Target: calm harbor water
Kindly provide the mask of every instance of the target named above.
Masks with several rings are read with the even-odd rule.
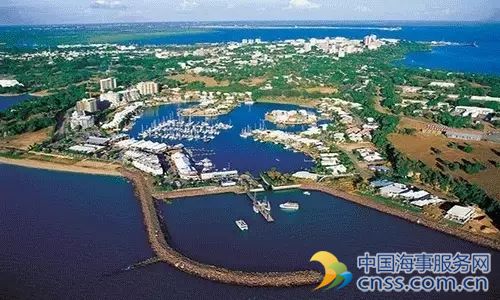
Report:
[[[386,299],[388,294],[361,294],[352,283],[341,291],[312,292],[310,287],[284,289],[274,288],[248,288],[218,284],[182,273],[164,264],[159,264],[130,271],[119,271],[127,266],[152,256],[147,240],[138,203],[129,184],[118,178],[47,171],[0,165],[0,188],[2,192],[0,202],[0,299],[215,299],[329,299],[336,297]],[[250,270],[290,270],[296,268],[313,268],[320,271],[321,267],[308,262],[310,255],[317,250],[333,251],[348,267],[355,276],[359,275],[355,268],[355,257],[365,251],[441,251],[484,252],[488,250],[352,203],[314,192],[309,197],[297,192],[281,192],[267,195],[272,204],[276,222],[270,225],[253,213],[247,199],[241,196],[224,195],[183,199],[160,206],[169,229],[169,239],[173,246],[195,259],[210,263],[219,263],[225,266]],[[494,252],[492,272],[489,276],[492,291],[488,295],[446,294],[424,294],[428,299],[498,299],[499,289],[495,284],[499,281],[499,254]],[[275,205],[290,199],[300,202],[301,210],[289,214],[278,210]],[[251,229],[247,232],[241,233],[234,224],[235,218],[245,218]],[[419,299],[423,294],[405,293],[391,296],[406,299]]]
[[[3,111],[7,110],[10,108],[23,101],[25,101],[31,98],[31,96],[27,94],[22,94],[24,95],[10,96],[0,96],[0,112]]]
[[[298,106],[277,104],[257,103],[251,106],[242,105],[226,115],[211,119],[211,122],[221,122],[234,125],[232,129],[223,132],[208,144],[202,141],[164,141],[168,144],[183,143],[187,148],[194,149],[195,159],[200,160],[206,157],[212,160],[217,169],[229,168],[238,170],[242,173],[248,171],[255,175],[274,167],[285,172],[292,172],[313,167],[309,157],[301,153],[295,153],[290,150],[285,150],[282,146],[273,144],[256,142],[251,138],[244,139],[239,135],[246,126],[257,128],[265,116],[265,113],[276,109],[289,110],[298,108]],[[154,121],[158,122],[164,119],[177,118],[177,109],[188,106],[185,104],[178,105],[169,104],[147,109],[141,117],[136,122],[130,132],[130,136],[137,137],[143,128],[148,128]],[[292,131],[301,130],[304,126],[288,126],[283,130]],[[272,123],[266,121],[265,126],[269,129],[279,128]],[[192,118],[192,121],[202,121],[206,118]]]

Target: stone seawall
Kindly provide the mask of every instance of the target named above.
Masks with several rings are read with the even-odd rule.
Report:
[[[143,176],[139,173],[125,169],[120,169],[123,176],[130,180],[134,186],[135,192],[140,202],[150,245],[160,260],[169,264],[180,270],[193,275],[210,280],[228,284],[257,287],[285,287],[309,285],[313,285],[319,283],[323,276],[318,272],[309,270],[290,272],[248,272],[238,271],[201,263],[193,260],[183,255],[172,248],[168,244],[161,229],[161,225],[156,211],[151,192],[151,188]]]

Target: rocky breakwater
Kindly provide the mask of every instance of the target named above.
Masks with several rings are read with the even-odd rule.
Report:
[[[248,272],[238,271],[201,263],[193,260],[183,255],[172,248],[167,242],[161,229],[160,221],[157,214],[152,195],[152,189],[150,185],[140,173],[126,169],[120,169],[121,173],[133,183],[136,194],[141,204],[145,224],[151,246],[159,259],[171,265],[184,272],[206,279],[223,283],[246,286],[261,287],[287,287],[294,286],[311,285],[319,283],[323,276],[318,272],[310,270],[290,272]]]

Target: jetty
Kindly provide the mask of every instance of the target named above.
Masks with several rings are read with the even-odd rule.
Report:
[[[121,174],[133,184],[135,192],[140,202],[149,242],[158,259],[186,273],[206,279],[227,284],[256,287],[285,287],[311,285],[319,284],[323,277],[319,272],[311,270],[284,272],[247,272],[228,269],[195,261],[185,256],[174,249],[169,245],[162,230],[160,219],[156,210],[154,200],[151,193],[152,189],[152,183],[147,180],[141,173],[124,168],[120,169]]]
[[[252,202],[253,207],[257,209],[258,211],[264,218],[267,222],[274,222],[274,220],[271,215],[269,206],[257,200],[256,193],[252,194],[249,192],[247,192],[247,195]]]

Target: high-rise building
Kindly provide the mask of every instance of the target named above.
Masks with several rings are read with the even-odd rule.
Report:
[[[100,91],[103,92],[116,89],[117,85],[116,78],[112,77],[104,79],[102,79],[100,81]]]
[[[94,98],[89,98],[87,99],[83,99],[77,102],[76,105],[76,111],[79,112],[87,112],[92,113],[97,111],[98,110],[97,105],[97,100]]]
[[[137,89],[138,89],[140,94],[143,95],[153,95],[158,93],[159,91],[159,85],[156,83],[152,81],[147,81],[149,82],[141,82],[137,84]]]
[[[377,36],[372,34],[373,35],[369,35],[365,36],[363,42],[365,46],[369,46],[375,42],[377,41]]]
[[[120,95],[121,101],[129,102],[133,102],[139,100],[140,98],[139,90],[137,89],[126,89],[128,90],[120,91],[117,93]]]
[[[115,92],[109,91],[106,93],[104,93],[100,95],[100,100],[103,101],[107,101],[107,102],[111,103],[112,106],[116,107],[120,105],[120,94]]]
[[[95,122],[94,116],[86,116],[84,112],[80,112],[74,111],[70,119],[70,128],[74,130],[79,128],[83,130],[91,127],[94,126]]]

